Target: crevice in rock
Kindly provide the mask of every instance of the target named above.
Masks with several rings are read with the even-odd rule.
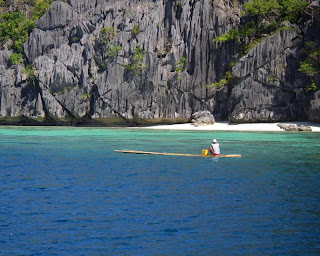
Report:
[[[86,113],[85,117],[89,119],[93,119],[91,117],[94,113],[94,111],[95,97],[93,96],[98,95],[98,89],[96,85],[93,85],[91,90],[90,93],[91,97],[90,98],[89,111]]]
[[[195,99],[203,105],[204,102],[212,98],[214,97],[210,97],[200,98],[198,97],[193,93],[189,91],[184,91],[176,86],[174,85],[171,87],[174,88],[181,93],[186,93],[193,97]],[[204,81],[199,82],[201,83]],[[197,86],[192,87],[194,88]]]
[[[43,106],[43,110],[45,114],[45,119],[51,123],[52,122],[56,123],[56,122],[50,113],[46,105],[46,103],[43,94],[43,89],[39,86],[38,85],[40,95],[41,97],[42,104]],[[55,94],[50,93],[52,96],[67,114],[72,118],[70,119],[77,120],[79,119],[67,108],[53,95]],[[41,82],[39,81],[38,81],[39,83]]]
[[[104,103],[116,114],[121,118],[127,122],[129,122],[129,120],[124,117],[121,113],[112,107],[112,105],[105,101],[100,95],[98,91],[98,89],[96,85],[94,85],[92,91],[94,94],[93,93],[92,98],[90,104],[90,111],[92,111],[91,117],[93,115],[94,111],[93,105],[95,102],[95,100],[100,100]],[[111,90],[107,91],[104,95],[109,92]],[[134,120],[133,123],[137,124]],[[92,103],[92,106],[91,104]]]
[[[73,111],[71,111],[60,102],[57,98],[53,96],[55,99],[63,109],[64,110],[66,111],[69,116],[73,119],[77,120],[80,119],[76,117],[72,112]]]
[[[55,126],[56,122],[52,116],[51,115],[47,107],[46,102],[43,95],[43,91],[39,85],[38,87],[39,93],[40,95],[43,108],[43,110],[45,114],[45,123],[54,124]]]
[[[167,37],[172,37],[171,29],[173,21],[172,13],[173,5],[173,1],[170,0],[165,2],[165,15],[164,19],[165,21],[164,26],[167,30]]]

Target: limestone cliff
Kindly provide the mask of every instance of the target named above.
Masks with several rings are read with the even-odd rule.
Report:
[[[0,99],[1,103],[0,116],[3,123],[42,124],[128,124],[146,121],[178,122],[190,120],[192,113],[202,110],[208,110],[219,120],[230,120],[238,122],[265,121],[302,120],[320,121],[320,91],[304,91],[308,78],[298,71],[300,51],[307,37],[319,37],[318,20],[301,27],[290,25],[290,29],[280,31],[262,41],[238,61],[232,70],[234,76],[238,77],[236,82],[219,90],[212,89],[205,86],[223,77],[227,68],[242,53],[238,41],[223,43],[213,43],[211,39],[228,31],[239,18],[239,10],[229,10],[221,0],[162,1],[104,0],[71,0],[53,2],[48,12],[36,22],[36,27],[24,44],[24,65],[11,65],[8,59],[12,52],[4,44],[0,51]],[[34,68],[34,83],[23,70],[27,63]]]

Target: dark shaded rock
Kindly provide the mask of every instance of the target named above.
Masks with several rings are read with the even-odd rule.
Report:
[[[320,122],[320,91],[316,91],[318,92],[315,92],[313,98],[310,103],[310,108],[308,118],[311,122],[312,121]]]
[[[212,114],[208,111],[198,111],[200,112],[193,113],[192,116],[192,121],[195,125],[195,126],[212,125],[215,123],[215,120]]]

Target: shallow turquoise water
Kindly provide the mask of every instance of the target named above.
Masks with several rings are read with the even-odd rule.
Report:
[[[320,133],[267,133],[160,131],[137,129],[28,127],[0,127],[0,255],[320,255]],[[242,154],[242,158],[231,158],[211,159],[167,156],[137,155],[114,153],[113,149],[129,149],[200,154],[202,148],[207,148],[214,137],[220,142],[223,154]]]

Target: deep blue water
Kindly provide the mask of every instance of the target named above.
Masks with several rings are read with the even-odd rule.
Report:
[[[0,255],[320,255],[320,133],[270,133],[161,131],[137,129],[24,127],[0,127]],[[219,141],[223,154],[242,154],[242,158],[224,158],[216,159],[168,156],[137,155],[114,153],[113,149],[129,149],[200,154],[202,148],[207,148],[214,137]]]

